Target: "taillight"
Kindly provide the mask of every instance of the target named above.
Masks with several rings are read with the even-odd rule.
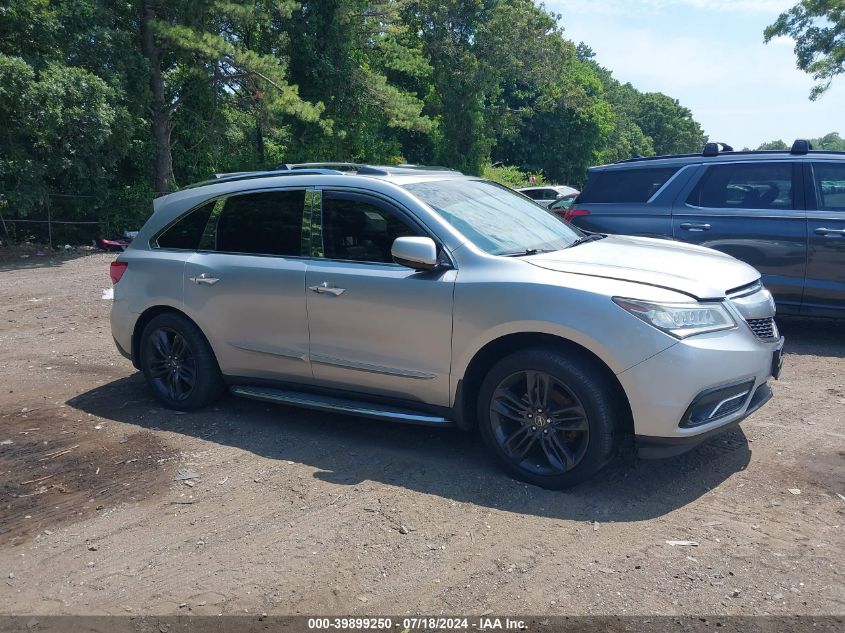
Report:
[[[128,266],[128,262],[114,261],[110,265],[110,277],[113,284],[117,284],[122,277]]]
[[[563,219],[568,222],[571,222],[574,217],[582,216],[586,216],[590,215],[590,211],[585,209],[573,209],[567,209],[563,216]]]

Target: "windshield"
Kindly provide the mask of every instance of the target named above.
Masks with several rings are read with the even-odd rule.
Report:
[[[527,198],[497,183],[481,180],[443,180],[404,185],[406,189],[431,206],[447,221],[485,252],[496,255],[514,255],[559,250],[569,247],[581,236],[579,232]]]

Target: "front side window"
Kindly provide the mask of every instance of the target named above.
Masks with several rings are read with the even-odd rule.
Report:
[[[701,180],[692,191],[687,201],[691,206],[710,208],[764,209],[794,209],[793,196],[792,164],[784,162],[776,163],[739,163],[710,166]]]
[[[215,201],[210,220],[205,229],[201,244],[201,249],[221,252],[261,255],[298,256],[302,255],[302,226],[306,192],[302,190],[260,192],[232,196]]]
[[[813,170],[815,178],[818,205],[819,209],[826,210],[845,211],[845,164],[821,163],[813,163]]]
[[[680,167],[661,167],[659,168],[615,169],[591,172],[588,176],[588,180],[580,196],[579,202],[586,203],[645,203],[678,171]]]
[[[430,206],[446,221],[452,225],[485,252],[496,255],[522,254],[533,251],[548,251],[559,250],[572,245],[582,234],[542,208],[509,189],[489,181],[460,179],[407,184],[405,188]]]
[[[323,256],[328,259],[380,263],[392,263],[391,249],[395,238],[406,236],[423,236],[423,232],[411,224],[380,202],[369,200],[360,195],[331,192],[322,192],[322,226]]]

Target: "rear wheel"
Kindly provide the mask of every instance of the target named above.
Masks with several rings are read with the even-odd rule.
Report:
[[[482,436],[506,470],[521,480],[547,488],[558,489],[573,485],[591,476],[609,461],[616,451],[619,422],[618,408],[613,401],[616,391],[604,373],[593,363],[579,357],[571,358],[561,353],[543,350],[525,350],[506,357],[492,368],[482,383],[478,401],[478,419]]]
[[[218,399],[222,394],[225,387],[219,367],[212,351],[201,331],[186,317],[173,313],[165,313],[152,319],[143,331],[141,341],[141,368],[148,384],[158,398],[166,407],[181,410],[190,410],[203,407]]]

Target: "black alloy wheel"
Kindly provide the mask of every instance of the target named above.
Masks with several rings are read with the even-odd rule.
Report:
[[[526,370],[511,374],[501,381],[493,393],[490,408],[490,416],[493,433],[503,452],[519,469],[543,476],[559,475],[571,470],[578,465],[586,453],[590,437],[587,416],[584,407],[578,398],[562,381],[547,373],[535,370]]]
[[[140,366],[149,385],[156,396],[166,407],[185,411],[197,409],[212,403],[225,393],[226,386],[214,353],[202,331],[186,316],[172,311],[154,317],[143,330],[140,341]]]
[[[562,347],[558,349],[529,348],[512,353],[493,365],[481,383],[477,398],[477,420],[482,437],[504,469],[518,479],[549,489],[567,488],[590,477],[610,461],[616,454],[626,415],[624,393],[609,370],[583,352]]]
[[[148,339],[149,372],[153,386],[160,394],[175,402],[184,401],[190,396],[195,386],[197,377],[197,370],[195,358],[185,338],[175,330],[165,327],[161,327],[151,332]]]

